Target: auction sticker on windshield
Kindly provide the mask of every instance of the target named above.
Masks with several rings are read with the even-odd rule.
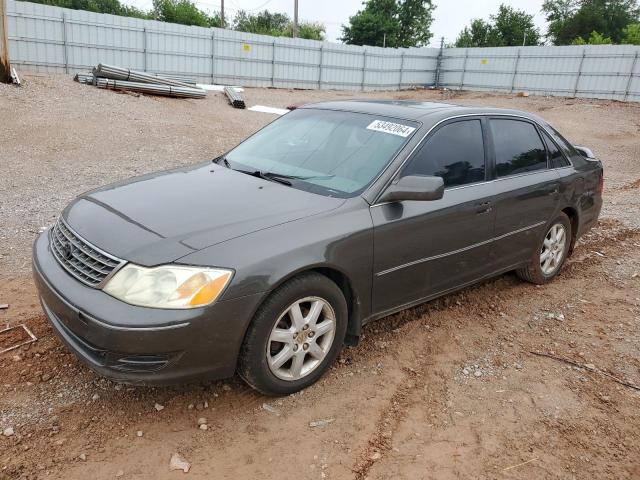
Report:
[[[395,135],[403,137],[408,137],[416,128],[409,126],[391,122],[379,120],[376,120],[367,126],[367,129],[371,130]]]

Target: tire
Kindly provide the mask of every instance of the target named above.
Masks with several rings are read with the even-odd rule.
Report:
[[[315,383],[336,359],[342,348],[347,329],[348,315],[347,303],[341,290],[332,280],[318,273],[305,273],[288,281],[273,292],[258,309],[247,331],[240,353],[238,364],[238,373],[250,386],[264,394],[276,396],[294,393]],[[317,313],[317,322],[312,320]]]
[[[523,268],[516,270],[518,277],[528,282],[541,285],[548,283],[554,279],[561,270],[564,263],[569,253],[572,238],[571,223],[568,217],[565,213],[561,212],[547,227],[543,236],[539,238],[533,251],[532,258],[530,264]],[[564,241],[561,246],[558,241],[554,241],[554,229],[564,232]],[[551,258],[555,258],[555,262],[547,263]],[[549,253],[543,262],[543,256],[546,252]]]

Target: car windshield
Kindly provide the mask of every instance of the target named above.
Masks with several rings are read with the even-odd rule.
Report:
[[[270,124],[243,142],[225,156],[230,168],[273,176],[282,175],[292,187],[329,196],[346,197],[354,196],[363,191],[379,174],[408,140],[418,127],[416,122],[373,115],[331,110],[300,109],[291,112]]]

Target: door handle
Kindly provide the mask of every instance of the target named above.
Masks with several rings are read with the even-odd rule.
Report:
[[[490,213],[493,209],[493,203],[491,202],[484,202],[476,204],[476,213],[479,214],[483,214]]]

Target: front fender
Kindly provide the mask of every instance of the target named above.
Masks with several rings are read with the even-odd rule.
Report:
[[[358,198],[346,203],[344,207],[329,213],[314,216],[275,226],[212,246],[181,258],[177,263],[232,268],[235,272],[234,278],[224,294],[224,300],[262,293],[266,296],[280,285],[297,274],[313,269],[328,268],[339,272],[347,278],[359,303],[360,317],[367,317],[371,309],[371,291],[373,256],[373,245],[372,222],[369,210],[363,200]]]

